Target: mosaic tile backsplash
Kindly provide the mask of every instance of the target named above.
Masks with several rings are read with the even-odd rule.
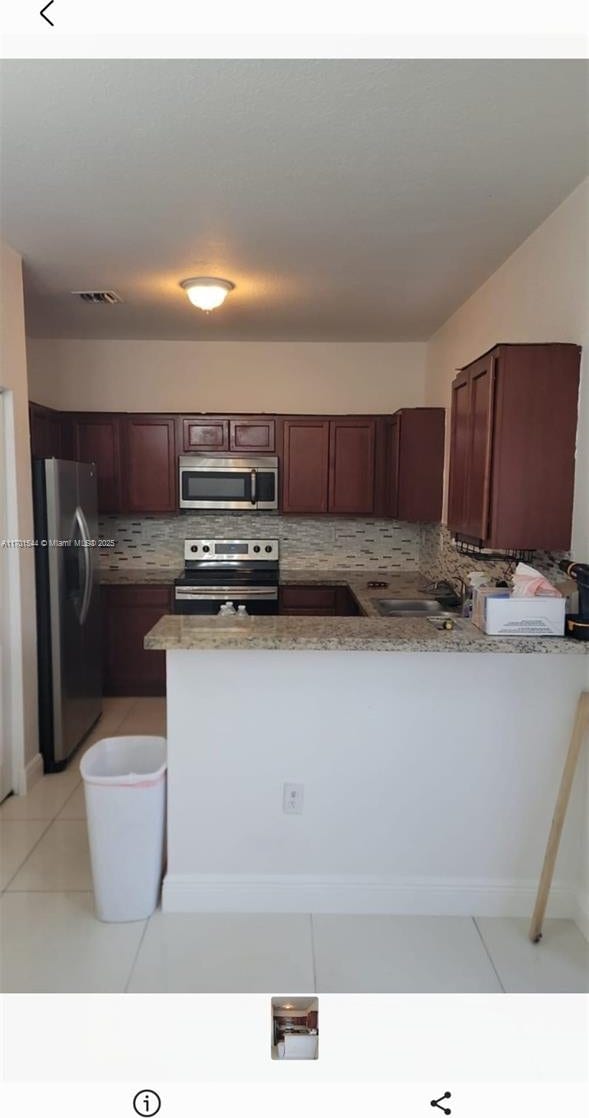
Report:
[[[112,569],[123,567],[181,568],[184,562],[183,546],[185,538],[236,538],[267,537],[280,539],[281,566],[293,569],[349,569],[416,570],[420,566],[421,526],[382,519],[296,518],[260,513],[186,514],[169,517],[103,517],[99,523],[100,537],[115,540],[115,548],[101,552],[101,566]]]

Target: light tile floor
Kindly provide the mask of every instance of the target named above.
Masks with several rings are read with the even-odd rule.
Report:
[[[548,920],[541,945],[529,944],[526,920],[393,916],[236,914],[214,915],[155,914],[150,920],[121,925],[101,923],[94,918],[83,793],[78,767],[82,753],[100,737],[136,733],[165,733],[165,700],[121,698],[106,700],[104,714],[64,774],[43,777],[27,797],[8,799],[0,808],[0,989],[9,992],[413,992],[589,992],[589,945],[571,920]]]

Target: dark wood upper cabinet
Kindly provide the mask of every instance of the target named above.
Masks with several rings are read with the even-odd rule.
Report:
[[[453,384],[448,521],[449,529],[468,540],[496,549],[563,550],[570,548],[580,365],[580,348],[572,344],[501,344],[459,372]]]
[[[155,625],[162,615],[173,612],[173,591],[171,587],[154,585],[128,586],[105,586],[101,587],[103,610],[103,638],[104,694],[109,695],[157,696],[166,694],[166,675],[165,652],[145,650],[143,644],[145,635]]]
[[[30,435],[32,456],[38,458],[61,458],[63,454],[63,418],[61,412],[30,402],[29,409]]]
[[[275,419],[270,417],[263,417],[248,416],[241,418],[229,418],[229,448],[232,453],[273,453],[275,449]]]
[[[177,488],[176,484],[177,460],[175,445],[176,420],[174,416],[136,415],[123,416],[124,507],[126,511],[133,513],[164,513],[177,511]]]
[[[200,416],[196,417],[182,417],[182,427],[183,451],[189,453],[193,451],[199,453],[228,451],[230,447],[229,442],[229,419],[225,417]]]
[[[80,413],[73,416],[72,425],[73,452],[75,460],[95,463],[97,468],[98,496],[98,505],[100,513],[117,513],[122,511],[121,474],[121,417],[115,414],[95,413]]]
[[[273,416],[201,416],[183,416],[181,424],[181,444],[184,452],[207,453],[256,454],[275,453],[275,420]]]
[[[489,513],[493,428],[494,388],[497,357],[491,353],[470,369],[470,403],[469,408],[470,430],[470,448],[467,481],[468,502],[466,508],[466,535],[478,539],[486,538],[489,524]]]
[[[375,495],[375,471],[376,419],[363,417],[353,418],[331,419],[330,426],[329,470],[329,512],[353,515],[368,515],[374,513]]]
[[[282,511],[286,513],[319,514],[328,512],[329,450],[329,420],[300,417],[284,420],[282,427],[283,442],[282,453]]]
[[[387,498],[386,514],[396,519],[409,522],[433,523],[440,520],[442,510],[445,410],[441,408],[424,408],[401,409],[388,421],[386,462],[387,480],[386,488]]]
[[[61,415],[61,457],[65,460],[76,460],[74,445],[74,417],[72,413],[64,412]]]
[[[451,529],[462,534],[466,533],[468,517],[467,510],[467,487],[469,463],[470,405],[470,380],[468,372],[461,372],[455,379],[452,386],[449,479],[448,508],[448,524]]]

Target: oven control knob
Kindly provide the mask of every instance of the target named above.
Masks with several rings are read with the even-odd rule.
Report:
[[[266,553],[271,553],[272,551],[272,545],[266,545],[265,549]]]
[[[198,552],[198,546],[196,545],[192,545],[190,549],[191,551],[191,552],[195,553]]]
[[[255,553],[259,553],[261,549],[259,545],[254,545],[253,550]]]
[[[204,545],[203,548],[203,552],[207,553],[210,552],[210,548],[208,545]]]

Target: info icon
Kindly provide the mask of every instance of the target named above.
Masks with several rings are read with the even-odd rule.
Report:
[[[133,1108],[136,1113],[144,1118],[151,1118],[159,1113],[161,1106],[161,1098],[155,1091],[149,1090],[142,1090],[136,1094],[133,1100]]]

